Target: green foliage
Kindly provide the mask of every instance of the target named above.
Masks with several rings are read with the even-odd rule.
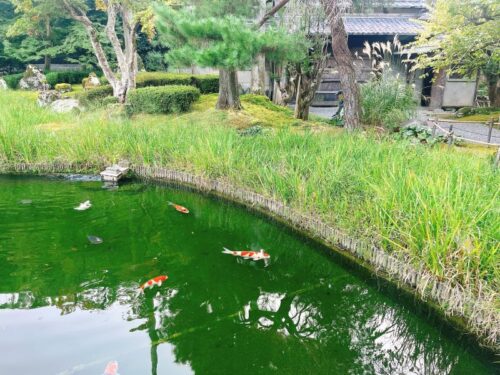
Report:
[[[490,107],[461,107],[455,114],[456,117],[459,118],[478,114],[482,115],[495,114],[500,111],[500,108]]]
[[[139,88],[130,92],[127,98],[127,113],[130,115],[138,113],[161,113],[184,112],[188,110],[193,102],[199,99],[200,91],[195,87],[176,85],[171,86]]]
[[[6,82],[9,88],[13,89],[17,89],[20,81],[23,78],[24,74],[24,73],[17,73],[19,74],[15,74],[7,75],[2,77]]]
[[[216,75],[212,75],[206,74],[208,75],[194,75],[190,78],[192,78],[192,85],[198,88],[202,94],[217,93],[219,90],[219,77]]]
[[[52,71],[47,73],[46,74],[47,83],[49,83],[54,88],[56,84],[62,83],[75,84],[80,84],[84,78],[88,76],[89,72],[87,71]]]
[[[361,86],[361,98],[362,122],[369,125],[382,126],[389,128],[398,128],[404,121],[409,119],[414,113],[416,106],[413,89],[397,77],[388,72],[383,74],[380,79],[374,79],[367,83]]]
[[[419,55],[417,59],[417,67],[423,67],[430,66],[438,70],[442,68],[448,68],[452,71],[464,74],[473,74],[478,70],[494,69],[498,76],[500,61],[500,40],[498,36],[500,24],[499,2],[494,0],[478,0],[474,1],[452,0],[438,0],[432,10],[429,21],[423,23],[424,28],[415,43],[415,47],[431,48],[433,53],[424,53]]]
[[[57,83],[59,84],[55,84],[54,89],[61,92],[68,92],[72,91],[72,85],[68,83]]]
[[[113,96],[108,96],[108,97],[103,98],[101,102],[102,106],[107,106],[112,105],[120,103],[119,102],[118,98],[117,98]]]
[[[97,104],[105,98],[113,95],[113,90],[111,86],[107,85],[103,85],[95,88],[90,89],[79,94],[78,98],[81,104],[85,106],[92,106]]]
[[[218,92],[219,77],[215,75],[195,75],[180,73],[152,72],[144,72],[137,75],[136,83],[137,87],[176,85],[190,85],[198,88],[202,94],[214,93]]]
[[[160,86],[179,85],[193,86],[199,89],[202,94],[214,93],[218,92],[218,76],[214,75],[195,75],[179,73],[153,72],[142,72],[137,75],[136,82],[136,87],[139,88]],[[112,95],[113,91],[110,85],[105,84],[99,87],[94,88],[80,94],[79,93],[79,98],[83,105],[87,105],[97,101],[101,101],[105,97]],[[105,79],[101,78],[101,83],[107,83]]]
[[[409,140],[413,142],[432,145],[436,143],[445,141],[445,137],[441,135],[436,136],[432,137],[432,132],[427,128],[421,126],[415,125],[411,125],[404,128],[400,133],[402,138]]]
[[[267,96],[251,94],[247,94],[242,96],[242,100],[248,103],[251,103],[276,112],[281,112],[289,115],[293,115],[293,111],[287,107],[280,106],[273,103]]]
[[[268,59],[272,61],[290,60],[298,61],[304,57],[304,51],[307,51],[305,38],[284,31],[271,28],[259,32],[245,20],[229,15],[217,18],[212,17],[204,18],[198,18],[192,11],[176,11],[167,6],[156,8],[158,19],[158,28],[164,41],[171,49],[166,57],[172,65],[183,66],[195,65],[233,70],[249,67],[258,53],[265,53]]]

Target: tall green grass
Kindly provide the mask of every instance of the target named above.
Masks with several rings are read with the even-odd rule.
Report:
[[[374,78],[367,83],[361,86],[361,96],[362,122],[365,124],[395,128],[401,126],[402,123],[411,118],[415,111],[416,107],[416,101],[414,95],[414,90],[401,79],[391,71],[383,73],[379,78]]]
[[[36,106],[32,100],[14,93],[0,93],[0,163],[67,161],[72,162],[113,162],[125,157],[133,162],[184,170],[214,178],[223,178],[233,183],[282,200],[304,212],[313,214],[357,237],[370,239],[390,252],[405,254],[416,266],[422,266],[441,278],[455,281],[468,289],[486,285],[492,288],[500,287],[498,254],[500,234],[499,195],[500,177],[488,159],[447,149],[414,146],[400,141],[375,139],[365,134],[335,134],[328,132],[299,132],[289,128],[268,131],[263,135],[242,138],[235,129],[224,125],[225,114],[217,111],[165,116],[140,116],[133,119],[111,115],[106,111],[98,111],[77,116],[53,114]]]

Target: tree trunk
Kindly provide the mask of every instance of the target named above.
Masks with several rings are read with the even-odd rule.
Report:
[[[46,30],[46,34],[45,36],[47,41],[51,46],[51,28],[50,19],[48,16],[45,21]],[[50,71],[51,65],[51,56],[47,54],[47,55],[44,56],[44,70],[46,71]]]
[[[50,55],[45,55],[44,58],[44,71],[50,71],[51,67],[51,59]]]
[[[344,97],[344,126],[349,132],[360,127],[360,120],[359,89],[356,80],[356,74],[352,55],[348,46],[348,39],[343,20],[344,8],[339,0],[321,0],[331,28],[333,57],[340,75],[340,82]]]
[[[297,98],[294,117],[302,120],[307,121],[309,117],[309,113],[310,101],[304,100],[300,98]]]
[[[255,63],[252,68],[251,75],[251,94],[265,95],[265,85],[266,87],[265,80],[265,56],[262,54],[258,54]]]
[[[137,59],[136,32],[137,24],[132,11],[125,3],[112,2],[107,3],[106,11],[108,19],[105,29],[107,37],[112,45],[118,66],[119,74],[115,74],[111,68],[105,52],[99,39],[97,31],[93,23],[87,16],[85,11],[68,0],[63,0],[64,5],[69,12],[72,18],[81,23],[82,23],[88,35],[96,57],[105,77],[113,88],[113,95],[118,98],[120,104],[125,102],[128,91],[136,87]],[[116,22],[118,13],[123,23],[123,36],[124,48],[116,32]]]
[[[432,84],[431,92],[431,96],[429,108],[432,109],[437,109],[442,107],[443,101],[444,92],[446,80],[446,69],[440,69],[437,74],[434,78],[435,78]]]
[[[237,110],[241,110],[242,108],[239,95],[239,88],[237,76],[237,72],[234,70],[219,69],[219,93],[218,100],[216,106],[217,109],[224,110],[230,109]]]
[[[499,78],[497,74],[487,74],[486,76],[488,84],[488,95],[491,107],[496,107],[496,108],[500,107],[500,82],[498,78]]]

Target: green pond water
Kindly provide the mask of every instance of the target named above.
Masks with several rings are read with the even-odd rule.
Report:
[[[127,183],[114,190],[103,189],[101,182],[55,178],[11,177],[0,177],[0,374],[102,374],[108,361],[118,360],[120,374],[490,374],[497,372],[493,358],[418,307],[417,303],[391,289],[377,286],[377,282],[328,254],[325,250],[280,225],[226,202],[183,190],[138,183]],[[272,255],[269,263],[248,261],[222,254],[223,247],[238,249],[265,249]],[[159,288],[138,293],[139,284],[159,275],[168,275],[169,279]],[[190,215],[183,215],[168,205],[169,200],[191,209]],[[72,208],[87,200],[92,202],[91,209],[79,212]],[[93,245],[88,239],[89,234],[103,238],[103,244]]]

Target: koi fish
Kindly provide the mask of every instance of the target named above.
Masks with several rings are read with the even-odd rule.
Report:
[[[182,213],[187,214],[189,213],[189,210],[185,207],[176,204],[171,202],[168,202],[169,205],[174,207],[177,211]]]
[[[162,275],[163,276],[158,276],[154,278],[147,281],[147,282],[140,286],[140,289],[143,290],[148,288],[152,288],[155,286],[156,286],[160,287],[164,281],[168,279],[168,276]]]
[[[224,248],[223,254],[228,254],[241,257],[245,259],[251,259],[255,261],[263,259],[269,259],[270,257],[271,256],[262,249],[259,251],[233,251],[226,248]]]
[[[88,235],[87,238],[91,244],[98,245],[103,243],[103,239],[99,237],[91,235]]]
[[[75,210],[82,211],[89,209],[92,205],[90,201],[88,200],[79,205],[79,206],[74,208]]]
[[[119,375],[117,371],[118,371],[118,362],[116,361],[110,361],[106,366],[103,375]]]

